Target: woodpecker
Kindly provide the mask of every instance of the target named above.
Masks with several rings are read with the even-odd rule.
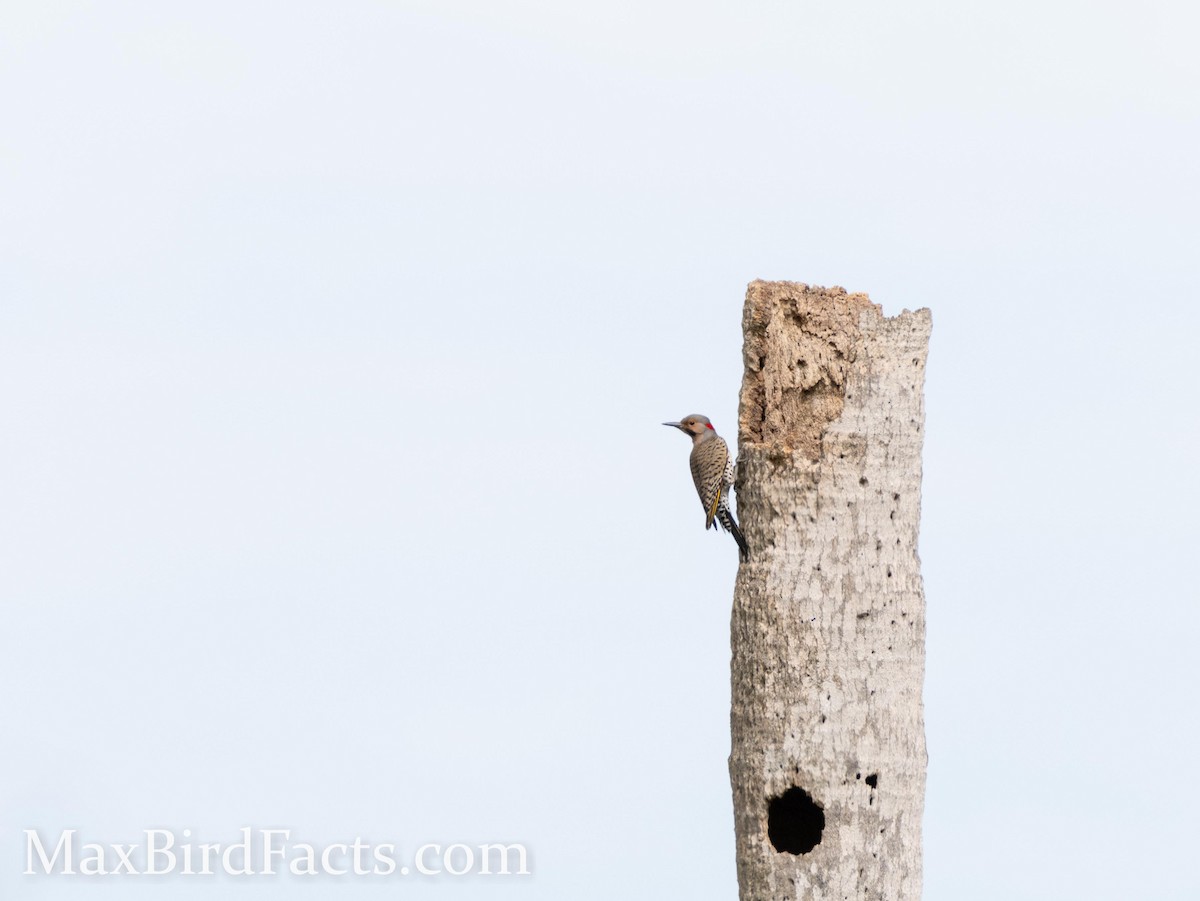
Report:
[[[727,531],[731,532],[739,547],[741,560],[749,560],[749,549],[744,537],[735,520],[729,502],[729,493],[734,480],[734,463],[726,443],[716,432],[708,416],[692,414],[677,422],[667,422],[662,424],[677,428],[692,438],[693,446],[689,460],[694,483],[706,514],[706,529],[714,528],[714,521]]]

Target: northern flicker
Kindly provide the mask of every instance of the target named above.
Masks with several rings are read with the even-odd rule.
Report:
[[[706,514],[706,529],[714,528],[714,522],[719,523],[724,530],[731,532],[739,547],[742,561],[749,560],[749,548],[733,516],[729,501],[729,493],[734,480],[734,462],[726,443],[716,432],[707,416],[692,413],[679,422],[668,422],[663,425],[676,427],[692,438],[693,446],[689,460],[694,483]]]

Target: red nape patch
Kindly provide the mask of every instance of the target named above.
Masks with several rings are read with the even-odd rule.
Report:
[[[715,431],[715,430],[714,426],[710,423],[706,423],[706,427]]]

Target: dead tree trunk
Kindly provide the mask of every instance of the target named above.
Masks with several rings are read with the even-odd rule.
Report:
[[[923,379],[931,319],[926,309],[887,319],[866,295],[793,283],[756,281],[749,286],[743,316],[745,374],[740,398],[737,508],[753,556],[737,576],[732,619],[732,751],[730,759],[741,901],[800,899],[915,901],[921,895],[921,829],[926,763],[922,705],[925,617],[917,548],[923,427]]]

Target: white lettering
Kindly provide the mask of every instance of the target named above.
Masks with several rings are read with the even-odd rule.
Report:
[[[173,872],[177,863],[176,854],[170,850],[174,845],[175,841],[173,833],[164,829],[145,829],[147,848],[147,861],[145,873],[149,875],[161,875]],[[156,856],[162,854],[170,861],[160,869],[155,866]],[[159,835],[164,836],[166,841],[160,848],[156,846],[155,837]]]
[[[249,826],[241,828],[242,840],[227,847],[222,854],[222,863],[225,873],[229,875],[254,875],[251,862],[250,838],[251,830]],[[240,851],[242,855],[242,867],[234,868],[232,861],[232,856],[235,851]]]
[[[259,831],[263,841],[263,868],[261,872],[266,875],[274,875],[276,871],[273,866],[272,857],[278,857],[281,861],[285,856],[286,844],[276,848],[273,844],[273,838],[280,835],[285,841],[290,838],[291,830],[263,829]]]
[[[377,864],[383,864],[386,869],[380,870],[378,866],[374,867],[372,871],[373,875],[391,875],[396,869],[396,862],[394,857],[395,845],[388,843],[378,845],[373,848],[373,857]]]
[[[211,867],[211,855],[215,852],[219,858],[222,845],[218,843],[206,843],[200,845],[200,849],[202,856],[202,868],[199,875],[212,875],[213,871]]]
[[[72,853],[75,830],[71,829],[62,831],[52,854],[48,859],[44,847],[36,830],[32,829],[25,829],[27,842],[25,875],[34,875],[32,856],[35,847],[45,874],[50,874],[52,868],[60,853],[63,853],[63,868],[60,872],[65,875],[74,875],[74,870],[72,866]]]
[[[498,850],[500,868],[497,874],[504,875],[509,875],[509,852],[516,849],[519,854],[519,869],[515,872],[519,875],[530,875],[527,866],[527,853],[523,844],[485,844],[480,846],[481,858],[481,867],[479,871],[481,875],[490,875],[494,872],[490,869],[490,858],[489,853],[493,850]]]
[[[464,844],[453,844],[448,846],[445,852],[442,856],[445,871],[451,875],[458,876],[466,874],[472,869],[474,862],[474,854],[471,848]],[[462,868],[456,870],[453,866],[453,855],[456,849],[462,849],[465,856],[465,863]]]
[[[111,845],[117,856],[117,864],[111,872],[115,874],[121,873],[123,867],[126,874],[133,875],[139,875],[130,858],[133,852],[138,847],[135,844],[125,845],[115,843]]]
[[[290,872],[295,875],[317,875],[318,872],[315,865],[315,850],[311,844],[305,843],[300,843],[293,847],[297,850],[304,849],[302,856],[292,859],[289,865]],[[303,867],[299,866],[303,863]]]
[[[348,871],[344,868],[340,869],[333,867],[330,859],[332,850],[339,847],[344,856],[348,849],[345,844],[335,843],[324,848],[321,855],[321,862],[324,872],[331,875],[343,875]]]
[[[376,845],[357,835],[351,843],[334,843],[321,847],[306,843],[291,844],[292,828],[259,828],[261,852],[254,847],[252,826],[240,828],[240,840],[231,844],[207,843],[192,845],[190,829],[182,830],[183,840],[170,828],[144,829],[145,843],[77,843],[77,829],[62,830],[50,851],[36,829],[26,829],[25,875],[45,874],[84,875],[214,875],[219,866],[227,876],[275,875],[285,870],[295,876],[343,876],[352,872],[356,876],[410,875],[410,865],[398,866],[398,845],[388,843]],[[420,875],[458,877],[474,873],[481,875],[531,875],[527,846],[520,843],[450,844],[426,843],[415,850],[411,864]]]
[[[355,875],[366,875],[370,873],[363,863],[362,859],[364,850],[368,850],[370,845],[362,841],[361,837],[357,836],[351,846],[353,853],[353,867]]]
[[[440,854],[441,846],[437,844],[430,843],[422,846],[418,849],[415,855],[415,865],[418,871],[424,875],[436,875],[440,873],[440,869],[430,869],[425,865],[424,856],[426,851],[431,849]]]
[[[182,845],[180,849],[182,854],[183,866],[181,870],[181,874],[186,875],[195,875],[192,866],[192,844],[189,842]],[[186,837],[190,836],[190,830],[184,830],[183,835]]]
[[[88,843],[83,846],[84,855],[80,861],[80,873],[84,875],[106,875],[108,871],[105,865],[105,847],[96,843]]]

